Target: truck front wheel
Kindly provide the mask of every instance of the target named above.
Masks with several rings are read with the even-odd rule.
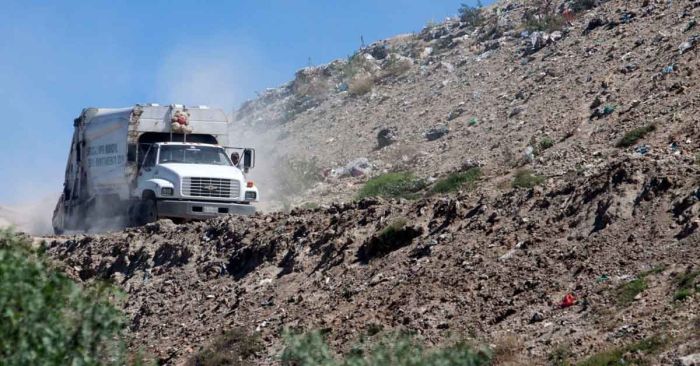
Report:
[[[156,200],[152,198],[144,198],[140,203],[138,209],[138,224],[142,226],[149,223],[154,222],[158,219],[158,216]]]

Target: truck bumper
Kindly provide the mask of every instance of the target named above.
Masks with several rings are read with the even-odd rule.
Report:
[[[202,219],[210,218],[226,214],[251,215],[256,212],[255,207],[249,204],[229,203],[198,201],[187,201],[165,200],[161,200],[157,202],[158,216],[165,218]]]

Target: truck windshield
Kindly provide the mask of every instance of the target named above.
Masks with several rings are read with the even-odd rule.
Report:
[[[230,166],[231,164],[223,149],[215,147],[205,146],[177,145],[165,145],[160,147],[159,163],[162,164],[169,163],[192,164],[225,165]]]

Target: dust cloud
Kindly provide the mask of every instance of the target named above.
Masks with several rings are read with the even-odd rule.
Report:
[[[57,200],[57,196],[48,196],[44,199],[37,201],[28,201],[23,203],[10,206],[0,206],[0,228],[11,228],[17,231],[23,232],[34,235],[45,235],[53,233],[52,229],[51,220],[54,206]]]
[[[279,146],[275,131],[256,131],[246,125],[235,122],[234,116],[237,106],[253,95],[253,89],[260,79],[269,80],[264,76],[267,72],[260,64],[260,59],[253,48],[245,45],[233,46],[216,40],[211,42],[175,47],[170,55],[166,57],[158,73],[158,83],[157,90],[161,104],[207,105],[212,108],[220,108],[227,112],[228,118],[231,123],[229,130],[229,145],[239,147],[254,148],[256,152],[256,165],[247,176],[259,187],[261,202],[255,205],[262,211],[269,211],[277,209],[281,206],[280,202],[286,200],[285,194],[288,190],[288,184],[283,175],[287,157],[291,152]]]

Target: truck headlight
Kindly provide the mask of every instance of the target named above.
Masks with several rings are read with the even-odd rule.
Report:
[[[161,188],[161,195],[164,196],[171,196],[174,194],[174,190],[173,188],[165,187],[166,188]]]
[[[245,200],[256,200],[257,198],[257,193],[254,191],[246,191],[245,194]]]

